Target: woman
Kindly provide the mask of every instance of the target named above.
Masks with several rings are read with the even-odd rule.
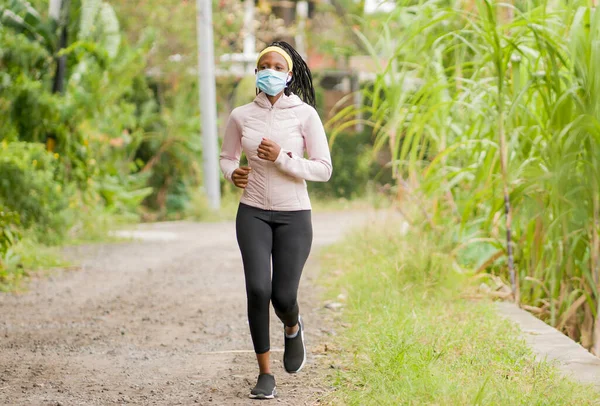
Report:
[[[259,368],[257,384],[251,392],[250,398],[269,399],[276,397],[275,380],[270,368],[269,305],[271,301],[277,315],[284,325],[284,367],[289,374],[299,372],[307,361],[304,340],[304,328],[297,301],[297,290],[304,265],[309,255],[312,241],[311,206],[305,181],[328,181],[333,170],[325,130],[315,109],[315,96],[311,72],[299,54],[286,42],[275,42],[260,53],[257,63],[256,76],[257,96],[253,102],[233,110],[226,127],[220,158],[221,170],[226,178],[244,190],[237,213],[236,231],[243,262],[246,286],[249,326]],[[242,150],[248,159],[249,166],[238,167]],[[303,158],[306,151],[308,159]]]

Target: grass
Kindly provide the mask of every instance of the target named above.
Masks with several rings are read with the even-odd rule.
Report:
[[[9,254],[2,258],[2,262],[6,264],[6,267],[0,267],[0,292],[13,292],[23,289],[22,282],[34,273],[40,271],[58,267],[65,267],[71,265],[63,259],[59,251],[58,247],[50,247],[42,245],[30,238],[24,238],[11,248]]]
[[[552,364],[534,362],[532,354],[512,324],[498,316],[491,301],[473,301],[465,298],[472,285],[467,277],[448,268],[450,262],[444,252],[445,242],[439,234],[411,230],[408,235],[402,236],[396,231],[399,227],[375,225],[331,248],[324,253],[323,263],[326,273],[324,281],[329,287],[328,297],[335,298],[342,292],[346,302],[339,321],[344,328],[335,346],[341,367],[330,377],[336,389],[326,401],[332,404],[357,405],[425,405],[581,405],[600,404],[600,395],[591,388],[577,384],[562,377]]]
[[[25,281],[34,274],[47,273],[52,272],[52,269],[69,267],[75,265],[65,259],[61,251],[64,246],[72,246],[86,244],[116,242],[124,241],[124,239],[109,235],[111,230],[128,226],[137,222],[135,218],[97,211],[88,215],[81,215],[76,223],[62,240],[53,245],[47,245],[40,242],[36,230],[25,231],[23,237],[14,245],[10,247],[9,252],[0,258],[0,292],[13,292],[23,290]]]

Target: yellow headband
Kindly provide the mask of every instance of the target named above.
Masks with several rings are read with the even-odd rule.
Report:
[[[288,53],[283,49],[279,47],[275,46],[270,46],[263,50],[259,55],[257,60],[257,64],[263,56],[267,53],[271,52],[275,52],[283,56],[287,63],[288,63],[289,71],[293,71],[293,64],[292,59]]]

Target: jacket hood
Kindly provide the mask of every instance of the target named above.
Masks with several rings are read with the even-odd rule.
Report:
[[[283,94],[276,102],[273,107],[280,109],[286,109],[295,107],[299,106],[303,104],[303,102],[297,95],[293,94],[289,96]],[[256,97],[253,102],[261,107],[269,109],[271,108],[271,104],[267,97],[265,93],[261,92]]]

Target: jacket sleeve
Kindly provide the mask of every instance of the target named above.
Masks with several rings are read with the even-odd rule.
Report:
[[[224,176],[228,181],[232,181],[232,175],[235,169],[239,168],[239,164],[242,150],[241,142],[242,132],[238,121],[236,117],[236,112],[234,109],[229,118],[226,127],[220,154],[220,167]]]
[[[275,162],[275,166],[280,170],[292,176],[310,181],[326,182],[330,179],[332,172],[332,166],[329,148],[325,131],[319,116],[315,109],[311,108],[309,114],[302,127],[302,134],[305,140],[306,150],[308,159],[298,156],[296,156],[282,148]]]

